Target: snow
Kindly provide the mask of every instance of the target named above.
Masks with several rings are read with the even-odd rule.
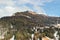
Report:
[[[55,40],[59,40],[59,35],[57,35],[58,31],[55,31],[54,35],[55,39]]]
[[[14,40],[14,36],[15,38],[14,34],[10,40]]]

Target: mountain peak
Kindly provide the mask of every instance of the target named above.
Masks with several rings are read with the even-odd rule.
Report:
[[[36,13],[37,12],[29,11],[25,11],[25,12],[35,15]]]
[[[30,11],[26,11],[22,12],[17,12],[12,15],[13,16],[19,16],[25,14],[29,14],[36,15],[36,12]]]

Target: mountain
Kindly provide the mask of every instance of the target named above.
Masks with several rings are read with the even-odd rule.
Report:
[[[5,36],[5,39],[3,40],[7,39],[5,40],[9,40],[13,34],[14,35],[16,36],[16,40],[20,40],[20,39],[24,40],[28,40],[29,38],[30,36],[31,38],[31,34],[35,32],[32,32],[32,28],[38,26],[39,27],[43,27],[48,26],[49,28],[51,24],[56,24],[58,20],[58,23],[60,23],[60,17],[53,17],[42,14],[38,14],[35,12],[29,11],[26,11],[22,12],[17,12],[10,16],[7,16],[0,18],[0,34],[2,29],[2,34],[6,31],[7,31],[7,35],[3,35]],[[54,30],[50,28],[51,29],[44,29],[44,34],[51,38],[53,38],[53,36]],[[29,32],[29,36],[28,34]],[[46,35],[46,33],[47,33],[47,34]]]
[[[50,24],[56,24],[57,20],[60,24],[60,17],[53,17],[42,14],[38,14],[35,12],[30,11],[26,11],[24,12],[18,12],[13,15],[18,16],[23,16],[29,18],[33,21],[37,23],[37,25],[40,24],[38,25],[43,24],[45,25]],[[59,19],[59,20],[58,21],[58,19]]]
[[[38,14],[35,12],[29,11],[25,11],[23,12],[17,12],[12,15],[13,16],[8,16],[0,18],[0,21],[2,21],[6,22],[10,24],[12,23],[13,25],[17,23],[19,24],[23,24],[22,23],[26,25],[27,25],[31,26],[29,25],[33,26],[34,23],[34,26],[41,26],[39,25],[45,26],[49,24],[56,24],[57,23],[57,19],[58,20],[60,24],[60,17],[59,17],[59,21],[58,18],[58,17],[53,17],[42,14]]]

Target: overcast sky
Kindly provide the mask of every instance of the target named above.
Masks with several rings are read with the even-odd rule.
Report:
[[[9,16],[16,12],[26,11],[27,10],[37,12],[39,14],[45,14],[51,16],[60,16],[60,0],[0,0],[0,17],[7,16]]]

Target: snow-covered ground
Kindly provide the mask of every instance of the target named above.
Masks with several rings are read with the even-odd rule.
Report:
[[[55,40],[59,40],[58,30],[57,32],[56,30],[54,34]]]
[[[0,39],[4,39],[4,35],[8,32],[6,31],[4,32],[0,35]]]
[[[0,39],[4,39],[4,36],[0,36]]]
[[[30,40],[33,40],[34,36],[34,34],[31,35],[32,39]]]
[[[14,34],[10,40],[14,40],[14,36],[15,38]]]

